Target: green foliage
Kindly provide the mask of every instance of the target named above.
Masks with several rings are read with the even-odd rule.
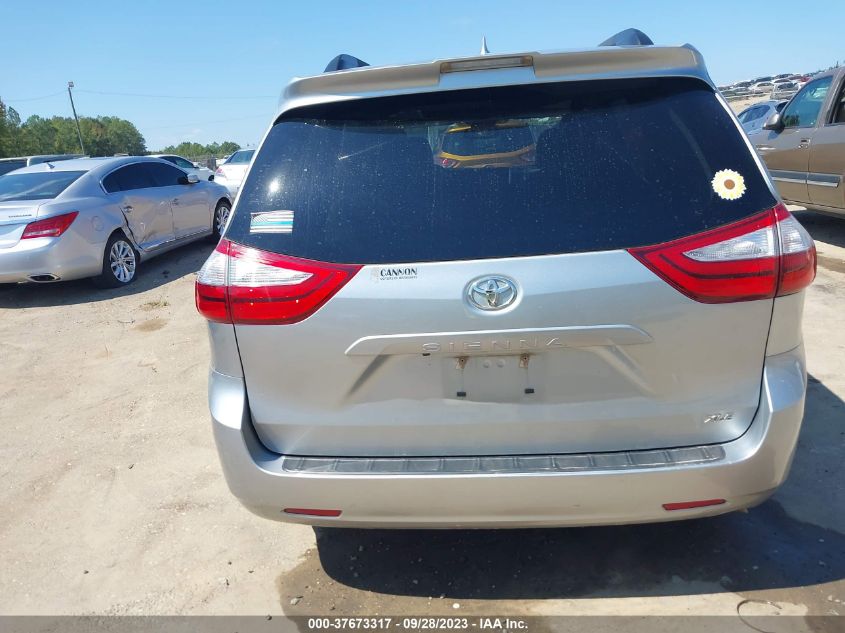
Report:
[[[183,142],[178,145],[171,145],[164,148],[158,153],[167,154],[175,154],[186,157],[195,157],[210,156],[221,157],[232,153],[240,149],[240,145],[229,140],[219,144],[215,142],[207,145],[203,145],[195,142]]]
[[[79,141],[74,120],[68,117],[52,117],[48,119],[34,115],[22,123],[17,113],[11,108],[7,108],[0,100],[0,157],[42,154],[80,153]],[[131,122],[117,117],[100,116],[95,118],[81,117],[79,121],[86,154],[93,156],[109,156],[119,153],[134,155],[142,155],[146,153],[145,139]]]
[[[0,99],[0,157],[10,156],[15,154],[19,141],[18,136],[18,132],[20,125],[20,118],[14,108],[8,107]]]

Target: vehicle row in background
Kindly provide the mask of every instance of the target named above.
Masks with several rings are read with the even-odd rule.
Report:
[[[809,81],[812,75],[793,74],[785,73],[780,75],[759,77],[752,80],[739,81],[732,84],[718,87],[722,95],[729,98],[738,98],[756,96],[769,96],[773,99],[784,99],[790,97]]]

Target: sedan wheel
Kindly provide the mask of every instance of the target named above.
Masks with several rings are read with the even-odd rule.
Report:
[[[116,240],[112,246],[109,253],[109,263],[112,273],[117,281],[124,283],[128,283],[134,278],[136,270],[136,257],[134,249],[125,240]]]
[[[219,238],[222,234],[226,226],[231,210],[227,204],[221,204],[217,206],[215,214],[215,236]]]

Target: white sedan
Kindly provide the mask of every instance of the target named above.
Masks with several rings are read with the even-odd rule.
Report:
[[[219,166],[215,173],[215,182],[219,183],[227,188],[233,198],[237,193],[244,178],[253,156],[256,153],[254,149],[238,150],[231,155],[226,162]]]

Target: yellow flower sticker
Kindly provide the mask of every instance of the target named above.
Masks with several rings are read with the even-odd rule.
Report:
[[[744,179],[738,172],[728,169],[717,171],[713,178],[711,184],[714,191],[720,198],[727,200],[735,200],[741,198],[744,194],[746,190]]]

